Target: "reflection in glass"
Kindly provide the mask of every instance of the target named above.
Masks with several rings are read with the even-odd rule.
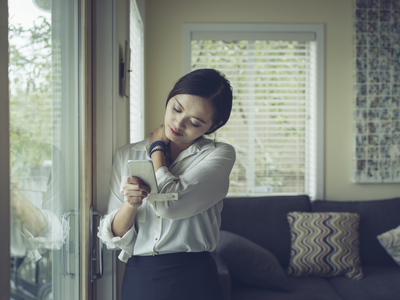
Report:
[[[75,115],[77,115],[77,98],[70,97],[77,88],[76,82],[70,78],[76,78],[76,62],[78,58],[75,49],[77,36],[73,26],[66,26],[76,15],[76,1],[64,1],[57,0],[47,1],[20,0],[9,2],[9,76],[10,122],[11,242],[11,299],[62,299],[76,299],[79,294],[79,285],[76,289],[75,275],[65,279],[65,271],[77,273],[79,269],[79,243],[65,242],[68,234],[71,239],[70,230],[79,228],[74,220],[67,222],[62,216],[67,212],[75,209],[78,198],[77,160],[73,154],[77,152],[77,136]],[[66,255],[71,262],[67,267],[63,265],[63,259]]]

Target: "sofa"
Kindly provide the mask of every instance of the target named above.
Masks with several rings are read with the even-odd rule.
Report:
[[[400,267],[377,239],[378,235],[400,226],[400,198],[365,201],[331,201],[321,200],[311,201],[307,195],[291,196],[248,197],[244,198],[225,198],[222,214],[221,237],[218,247],[212,254],[216,261],[221,283],[226,300],[344,300],[400,300]],[[356,247],[359,266],[362,270],[363,278],[356,280],[342,275],[327,277],[317,275],[311,276],[289,276],[288,273],[294,237],[289,225],[288,216],[291,212],[317,213],[334,212],[349,212],[353,216],[359,216],[359,222],[356,228],[359,240],[351,245]]]

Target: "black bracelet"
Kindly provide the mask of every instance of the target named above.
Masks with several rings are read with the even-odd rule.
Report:
[[[153,150],[152,150],[149,155],[151,159],[151,155],[155,152],[157,151],[161,151],[165,154],[164,155],[165,158],[166,154],[164,150],[165,149],[158,148]]]

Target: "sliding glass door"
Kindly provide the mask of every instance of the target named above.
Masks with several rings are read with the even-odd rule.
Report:
[[[82,116],[84,108],[82,65],[83,58],[80,41],[80,0],[13,0],[8,2],[9,10],[9,90],[10,142],[10,216],[11,222],[10,231],[11,299],[80,299],[80,237],[82,233],[79,215],[83,185],[82,172],[85,163],[80,156],[82,152],[82,137],[85,132]]]

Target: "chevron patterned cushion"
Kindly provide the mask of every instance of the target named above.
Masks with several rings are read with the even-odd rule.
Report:
[[[355,213],[340,212],[322,212],[316,213],[294,212],[287,213],[291,234],[291,247],[290,260],[288,268],[288,275],[295,277],[305,276],[332,277],[344,274],[351,279],[358,280],[364,276],[360,265],[359,248],[359,236],[358,231],[359,219],[359,215]]]

